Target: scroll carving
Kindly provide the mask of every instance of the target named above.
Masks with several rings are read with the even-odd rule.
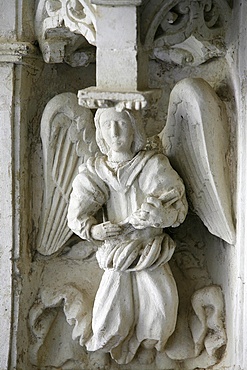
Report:
[[[60,23],[64,22],[65,27],[69,28],[71,32],[83,35],[87,40],[91,44],[95,45],[96,32],[95,31],[95,6],[91,4],[91,2],[87,0],[71,0],[67,1],[59,0],[46,0],[45,7],[49,17],[52,18],[58,19]],[[45,26],[50,22],[49,18],[45,20]]]
[[[141,25],[141,40],[145,49],[150,51],[153,57],[159,60],[176,64],[197,66],[212,58],[225,55],[225,45],[224,40],[225,30],[231,15],[231,3],[225,0],[194,1],[184,0],[154,1],[143,1],[139,8]],[[40,0],[37,8],[35,24],[36,32],[43,56],[45,61],[51,63],[60,63],[64,61],[73,66],[79,66],[86,65],[95,60],[95,50],[88,45],[96,45],[97,5],[92,4],[89,0],[72,0],[68,1],[60,0],[53,1],[49,0]]]
[[[231,10],[230,3],[226,0],[190,1],[187,0],[179,1],[174,1],[144,2],[141,10],[142,22],[142,35],[143,43],[148,50],[153,50],[153,54],[157,59],[178,64],[187,64],[195,66],[200,64],[211,58],[224,55],[224,37],[226,25],[230,18]]]
[[[80,66],[88,64],[95,59],[95,53],[94,49],[90,49],[88,43],[95,46],[95,6],[86,0],[72,0],[68,1],[60,0],[40,0],[37,7],[35,23],[36,33],[44,59],[47,63],[60,63],[64,61],[73,66]]]
[[[213,285],[203,261],[203,241],[198,243],[204,232],[194,229],[196,215],[185,220],[188,208],[182,176],[185,182],[189,203],[210,231],[207,235],[208,240],[218,237],[232,243],[234,234],[225,158],[228,144],[227,137],[222,137],[221,146],[213,145],[214,131],[209,121],[227,136],[223,107],[211,87],[203,80],[186,79],[179,83],[172,92],[169,108],[167,125],[161,135],[167,153],[180,175],[172,168],[166,155],[152,148],[152,139],[147,143],[147,136],[140,112],[124,109],[117,111],[115,107],[98,109],[93,120],[90,110],[84,107],[76,107],[75,96],[65,95],[57,96],[45,111],[43,119],[43,143],[47,162],[52,164],[45,169],[46,191],[51,185],[53,193],[60,190],[64,211],[53,226],[56,230],[65,222],[68,202],[67,189],[73,188],[69,201],[68,216],[68,226],[79,238],[70,240],[65,249],[60,247],[73,234],[65,228],[70,234],[59,243],[55,237],[50,244],[45,241],[38,251],[45,255],[61,253],[45,267],[39,297],[30,314],[30,323],[37,341],[32,348],[32,361],[39,364],[43,346],[53,329],[50,323],[55,317],[46,318],[45,312],[63,310],[66,320],[72,327],[71,337],[89,351],[100,355],[105,367],[105,356],[109,356],[119,364],[152,364],[152,368],[176,369],[178,363],[186,369],[201,367],[207,368],[218,362],[224,352],[226,341],[224,322],[224,301],[220,287]],[[55,196],[45,199],[45,211],[52,215],[50,210],[57,209]],[[79,156],[81,156],[79,170],[72,183]],[[42,218],[42,229],[49,229],[49,223]],[[59,178],[53,177],[53,173],[59,173]],[[59,366],[66,361],[60,358]],[[220,158],[215,165],[214,158]],[[94,134],[98,147],[95,146]]]

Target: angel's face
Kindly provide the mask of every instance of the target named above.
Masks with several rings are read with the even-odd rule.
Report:
[[[134,135],[134,131],[130,119],[126,116],[118,117],[109,117],[109,119],[103,120],[101,122],[101,128],[102,136],[106,144],[109,146],[110,150],[117,152],[129,152],[132,144]]]

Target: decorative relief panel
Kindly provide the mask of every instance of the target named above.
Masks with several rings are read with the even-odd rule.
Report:
[[[224,33],[231,14],[231,3],[226,0],[218,0],[196,1],[183,0],[153,1],[143,1],[139,7],[141,28],[141,41],[145,49],[150,51],[153,57],[159,60],[176,64],[197,66],[212,58],[225,55]],[[96,45],[97,7],[88,0],[73,0],[68,1],[62,0],[40,0],[36,14],[36,32],[45,62],[60,63],[64,60],[73,66],[85,65],[95,60],[94,49],[88,50],[88,45],[85,40],[92,45]]]
[[[139,91],[135,88],[121,89],[120,81],[109,90],[102,85],[78,91],[79,105],[75,94],[67,93],[57,95],[46,105],[41,122],[41,135],[43,147],[45,188],[37,244],[37,263],[43,263],[39,293],[29,315],[32,344],[30,348],[30,357],[33,364],[41,368],[111,368],[136,369],[146,365],[153,369],[185,369],[208,368],[219,362],[224,354],[226,342],[224,297],[220,286],[214,284],[208,271],[204,248],[224,241],[230,244],[235,242],[235,229],[233,219],[227,159],[229,148],[229,128],[224,105],[206,80],[187,78],[177,83],[171,92],[166,124],[162,104],[163,89]],[[228,1],[213,0],[204,1],[143,1],[139,8],[141,23],[141,45],[137,42],[138,36],[131,34],[126,47],[139,52],[138,57],[150,51],[157,59],[182,65],[187,64],[197,66],[213,57],[224,55],[224,28],[230,13]],[[88,1],[45,0],[39,3],[36,20],[37,30],[43,54],[48,62],[74,61],[76,66],[82,63],[83,48],[96,43],[97,7]],[[115,57],[121,68],[121,78],[124,78],[126,64],[136,66],[136,53],[129,53],[130,57],[123,61],[124,49]],[[104,82],[111,78],[110,58],[96,61],[108,60],[109,66],[97,70],[106,74]],[[108,21],[112,21],[109,33],[117,26],[116,16],[102,22],[101,35]],[[132,81],[140,77],[141,69],[136,69],[128,85],[135,86]],[[102,14],[109,14],[109,1],[94,1],[106,7]],[[111,34],[113,45],[118,45],[119,34]],[[136,11],[131,19],[134,32],[136,29]],[[102,53],[108,56],[107,46]],[[75,56],[79,52],[78,64]]]
[[[128,370],[148,363],[154,369],[176,369],[183,364],[183,369],[206,368],[218,362],[223,355],[226,343],[226,335],[224,327],[224,300],[220,287],[213,285],[207,270],[201,250],[204,244],[199,226],[196,234],[194,227],[191,235],[189,231],[195,223],[195,218],[187,217],[185,224],[179,227],[184,221],[188,208],[183,181],[171,166],[167,157],[160,150],[150,148],[152,140],[147,144],[147,137],[140,113],[124,108],[120,113],[113,108],[101,108],[97,110],[94,119],[89,109],[77,106],[74,94],[61,94],[49,101],[42,120],[42,133],[45,163],[45,179],[46,195],[44,201],[45,216],[41,220],[42,235],[48,235],[38,249],[44,255],[54,255],[45,266],[37,300],[30,313],[30,326],[35,339],[31,349],[32,362],[37,366],[64,366],[72,358],[76,361],[85,356],[85,348],[93,355],[98,356],[99,367],[106,368],[112,359],[123,366],[129,364]],[[176,86],[171,95],[167,125],[161,136],[168,153],[186,184],[189,203],[212,233],[229,242],[234,241],[234,228],[231,216],[231,202],[227,187],[228,175],[224,157],[228,146],[226,125],[223,106],[211,87],[202,80],[185,79]],[[45,349],[52,337],[58,347],[55,359],[44,355]],[[218,146],[214,145],[215,130],[224,131],[226,136]],[[66,327],[63,316],[72,327],[69,332]],[[67,226],[67,206],[68,210],[68,226],[78,237],[72,235]],[[75,168],[80,160],[79,172],[75,177]],[[70,349],[62,350],[66,339]],[[207,241],[216,238],[208,233]],[[68,199],[70,187],[73,191]],[[90,356],[82,362],[90,361]]]

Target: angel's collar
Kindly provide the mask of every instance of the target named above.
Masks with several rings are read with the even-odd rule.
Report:
[[[106,156],[97,157],[95,160],[95,170],[98,176],[112,188],[117,191],[126,192],[140,172],[141,172],[146,163],[156,152],[154,151],[140,151],[130,160],[125,162],[119,163],[116,167],[112,162],[108,162]]]

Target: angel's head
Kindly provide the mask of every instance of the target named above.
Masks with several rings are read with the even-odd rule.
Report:
[[[99,147],[102,153],[108,155],[113,152],[118,153],[128,153],[134,155],[144,147],[146,143],[146,135],[140,121],[135,119],[133,115],[127,110],[123,110],[122,112],[118,112],[113,108],[106,108],[104,109],[98,109],[95,116],[96,134],[96,140]]]

